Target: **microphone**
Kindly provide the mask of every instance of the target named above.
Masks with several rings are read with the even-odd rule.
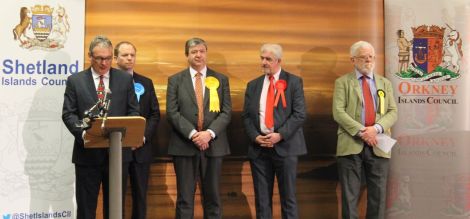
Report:
[[[83,115],[83,119],[77,123],[79,124],[75,125],[83,130],[86,130],[90,128],[91,128],[91,126],[90,122],[94,120],[94,119],[98,117],[98,115],[92,113],[97,108],[99,108],[100,103],[101,103],[99,99],[91,108],[85,111]]]
[[[77,123],[79,124],[75,125],[83,130],[85,130],[91,128],[91,123],[95,118],[104,117],[102,116],[107,117],[107,111],[108,111],[111,99],[111,91],[107,88],[104,93],[103,99],[98,99],[98,101],[89,109],[84,112],[83,119]],[[97,111],[94,113],[92,112]]]
[[[104,98],[103,99],[104,101],[103,106],[101,110],[100,115],[102,115],[102,121],[101,128],[104,132],[105,124],[105,123],[107,119],[109,108],[111,103],[112,93],[110,89],[106,89],[105,92]]]
[[[112,97],[112,93],[110,89],[106,89],[105,92],[105,96],[104,101],[105,103],[104,110],[107,112],[109,109]]]

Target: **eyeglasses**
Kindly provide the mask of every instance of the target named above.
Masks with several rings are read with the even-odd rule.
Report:
[[[102,57],[96,56],[98,57],[92,56],[91,56],[95,61],[99,62],[103,62],[103,61],[107,62],[111,61],[113,57],[112,56],[106,57]]]
[[[358,59],[362,61],[369,60],[374,60],[375,58],[375,56],[369,55],[367,56],[355,56],[352,58]]]

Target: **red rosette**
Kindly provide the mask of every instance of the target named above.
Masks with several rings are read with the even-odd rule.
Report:
[[[276,96],[274,105],[277,107],[279,100],[280,96],[282,99],[283,108],[286,108],[286,101],[284,92],[287,87],[287,82],[284,80],[281,79],[276,82],[275,87],[277,91],[277,95]]]
[[[278,91],[280,90],[284,91],[287,87],[287,83],[286,81],[281,79],[282,80],[278,80],[275,85],[275,86]]]

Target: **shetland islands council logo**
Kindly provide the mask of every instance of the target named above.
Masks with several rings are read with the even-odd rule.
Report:
[[[18,42],[20,47],[31,50],[40,50],[53,51],[64,47],[64,45],[67,39],[67,36],[70,31],[70,25],[68,16],[64,7],[59,5],[55,8],[48,5],[36,5],[32,7],[21,7],[19,11],[19,22],[12,30],[14,40]]]
[[[462,47],[463,42],[459,32],[446,24],[447,28],[434,25],[429,26],[423,25],[411,28],[413,35],[413,40],[406,39],[404,30],[398,30],[397,33],[398,36],[397,43],[399,51],[398,55],[399,59],[399,65],[398,72],[394,74],[401,79],[418,82],[436,82],[453,80],[459,78],[461,73],[460,68],[461,60],[463,56]]]

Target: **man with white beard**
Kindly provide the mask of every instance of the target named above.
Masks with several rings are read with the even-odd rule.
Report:
[[[385,215],[386,185],[391,152],[387,153],[378,148],[376,136],[381,133],[390,135],[390,129],[397,119],[397,109],[393,93],[393,88],[390,81],[374,72],[375,62],[375,50],[369,42],[359,41],[352,45],[350,51],[350,59],[354,67],[354,71],[342,76],[335,81],[333,100],[333,116],[338,125],[337,158],[339,179],[342,193],[342,219],[354,219],[358,218],[357,202],[360,194],[362,170],[364,170],[367,189],[367,209],[366,218],[383,219]]]

